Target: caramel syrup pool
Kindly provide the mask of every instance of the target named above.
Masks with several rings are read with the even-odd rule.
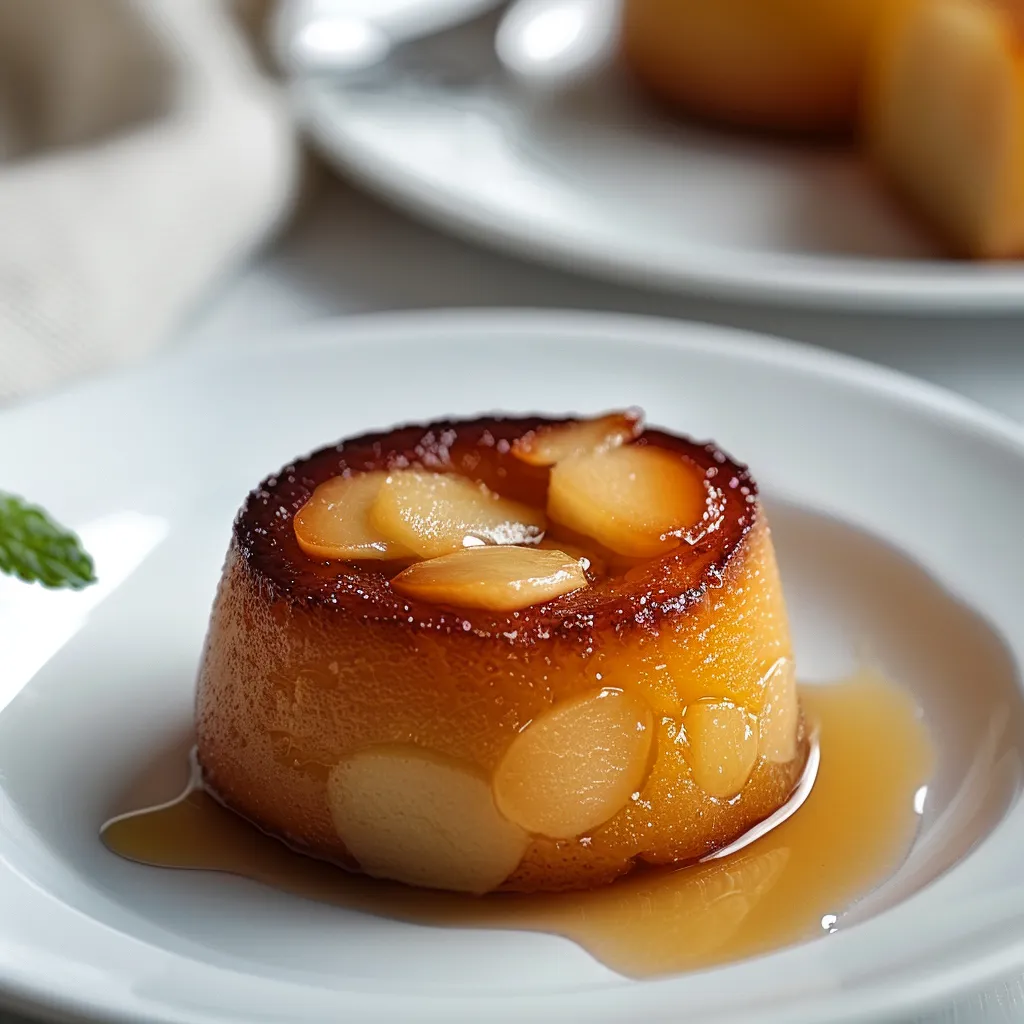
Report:
[[[841,684],[803,689],[801,696],[809,724],[819,730],[821,761],[815,786],[803,807],[780,826],[733,856],[684,868],[642,870],[614,884],[590,892],[534,895],[500,894],[477,897],[410,888],[357,875],[298,854],[225,809],[199,788],[192,788],[173,803],[117,818],[103,827],[102,838],[108,848],[126,859],[158,867],[229,872],[302,897],[422,925],[546,932],[571,938],[610,968],[633,978],[681,972],[744,958],[823,935],[840,914],[899,868],[919,827],[913,797],[930,775],[933,760],[931,744],[909,695],[875,676],[863,675]]]

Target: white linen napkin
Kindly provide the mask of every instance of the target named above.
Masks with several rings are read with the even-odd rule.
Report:
[[[261,72],[224,0],[0,0],[0,402],[53,386],[77,374],[139,358],[159,343],[211,284],[254,249],[291,208],[298,176],[298,146],[281,91]]]

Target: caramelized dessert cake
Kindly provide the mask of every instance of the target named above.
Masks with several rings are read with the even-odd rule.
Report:
[[[768,524],[749,471],[715,447],[649,428],[632,412],[579,421],[492,418],[409,427],[343,441],[285,468],[251,492],[236,521],[210,624],[197,687],[198,756],[206,785],[223,803],[301,851],[377,876],[429,887],[473,892],[559,890],[598,886],[640,865],[689,863],[724,847],[786,802],[802,771],[808,750],[797,697],[789,630]]]
[[[934,227],[955,255],[980,259],[1024,258],[1024,0],[900,0],[877,34],[864,102],[864,133],[869,154],[885,181]]]
[[[873,35],[880,19],[898,0],[658,0],[624,0],[621,47],[625,65],[643,89],[669,105],[716,122],[764,131],[807,133],[850,133],[857,125],[861,91]]]

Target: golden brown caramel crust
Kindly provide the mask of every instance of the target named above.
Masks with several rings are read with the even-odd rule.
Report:
[[[514,646],[527,646],[554,630],[585,645],[588,634],[608,628],[650,627],[662,614],[676,614],[697,601],[723,574],[734,551],[754,524],[757,490],[746,467],[733,462],[714,444],[700,444],[656,430],[646,430],[637,441],[679,453],[709,477],[709,485],[725,498],[720,526],[695,545],[682,545],[667,556],[646,562],[624,577],[510,616],[442,609],[433,604],[408,602],[397,595],[377,565],[311,561],[299,548],[290,522],[318,485],[335,476],[418,465],[435,470],[457,470],[480,479],[499,494],[544,508],[548,470],[526,465],[511,454],[511,443],[528,431],[557,420],[533,417],[520,419],[489,418],[455,424],[445,422],[368,435],[325,448],[269,478],[249,495],[234,525],[234,543],[268,600],[287,600],[311,606],[318,604],[368,620],[401,622],[403,628],[494,636],[515,632]]]
[[[231,807],[299,848],[354,866],[337,834],[326,797],[328,775],[343,758],[371,746],[413,745],[492,775],[515,736],[550,709],[595,688],[616,688],[640,695],[652,709],[655,725],[650,771],[637,797],[589,835],[558,841],[537,836],[503,888],[519,890],[577,888],[605,882],[629,870],[639,860],[658,863],[692,860],[728,843],[785,801],[803,767],[805,745],[787,765],[759,758],[741,795],[727,801],[711,798],[695,784],[681,724],[686,705],[708,696],[733,700],[757,716],[765,709],[767,676],[780,659],[792,658],[788,628],[770,536],[750,474],[714,447],[647,430],[639,441],[678,452],[706,474],[722,513],[717,527],[697,541],[570,595],[512,614],[450,609],[402,599],[390,588],[386,568],[310,561],[297,547],[291,520],[318,484],[340,473],[416,465],[463,470],[511,498],[543,507],[548,470],[509,462],[511,441],[547,421],[533,418],[434,425],[361,438],[317,453],[272,478],[251,494],[238,518],[214,608],[199,680],[197,715],[200,759],[210,785]]]

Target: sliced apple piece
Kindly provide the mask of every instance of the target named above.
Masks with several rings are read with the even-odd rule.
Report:
[[[412,885],[482,894],[495,889],[516,869],[530,841],[528,834],[498,813],[487,778],[470,767],[410,745],[364,749],[335,766],[328,777],[327,798],[334,825],[346,848],[367,874]]]
[[[690,705],[686,710],[683,720],[684,730],[679,734],[688,749],[688,758],[696,783],[709,795],[720,798],[731,798],[740,792],[748,780],[758,756],[758,720],[744,708],[730,701],[707,698]]]
[[[766,700],[759,718],[760,748],[760,754],[775,763],[788,763],[796,757],[800,714],[795,667],[790,659],[782,658],[769,671],[765,686]]]
[[[547,536],[536,546],[541,550],[561,552],[580,562],[583,569],[594,576],[602,577],[608,574],[608,566],[605,560],[599,555],[578,544],[559,538]]]
[[[648,445],[631,445],[571,458],[556,464],[551,471],[548,501],[549,517],[577,532],[593,538],[610,550],[629,557],[653,557],[666,552],[679,544],[679,538],[668,533],[699,524],[707,508],[708,495],[702,474],[676,453]]]
[[[512,453],[522,461],[534,466],[550,466],[573,456],[605,450],[635,439],[643,432],[643,415],[637,410],[628,410],[598,418],[545,426],[529,432],[514,443]]]
[[[527,830],[557,839],[569,839],[592,830],[616,815],[643,783],[646,776],[653,733],[652,711],[641,697],[620,690],[606,689],[589,693],[559,705],[527,726],[511,744],[494,775],[494,794],[500,812]]]
[[[294,529],[297,541],[302,551],[313,558],[354,560],[363,559],[389,560],[409,557],[413,553],[402,544],[384,537],[370,522],[369,513],[388,474],[383,471],[372,471],[347,477],[335,477],[318,486],[294,518]]]
[[[483,544],[526,544],[540,539],[546,526],[544,514],[538,509],[500,497],[482,484],[458,475],[412,470],[391,472],[381,487],[370,513],[370,524],[383,536],[425,558],[434,558],[466,547]]]
[[[562,552],[512,546],[466,547],[447,555],[414,564],[392,580],[392,586],[403,595],[428,602],[466,608],[480,608],[498,612],[515,611],[551,600],[589,585],[581,562]]]
[[[1024,4],[1014,0],[905,0],[885,22],[874,50],[865,101],[865,134],[870,154],[883,175],[962,255],[983,258],[1024,256]]]

